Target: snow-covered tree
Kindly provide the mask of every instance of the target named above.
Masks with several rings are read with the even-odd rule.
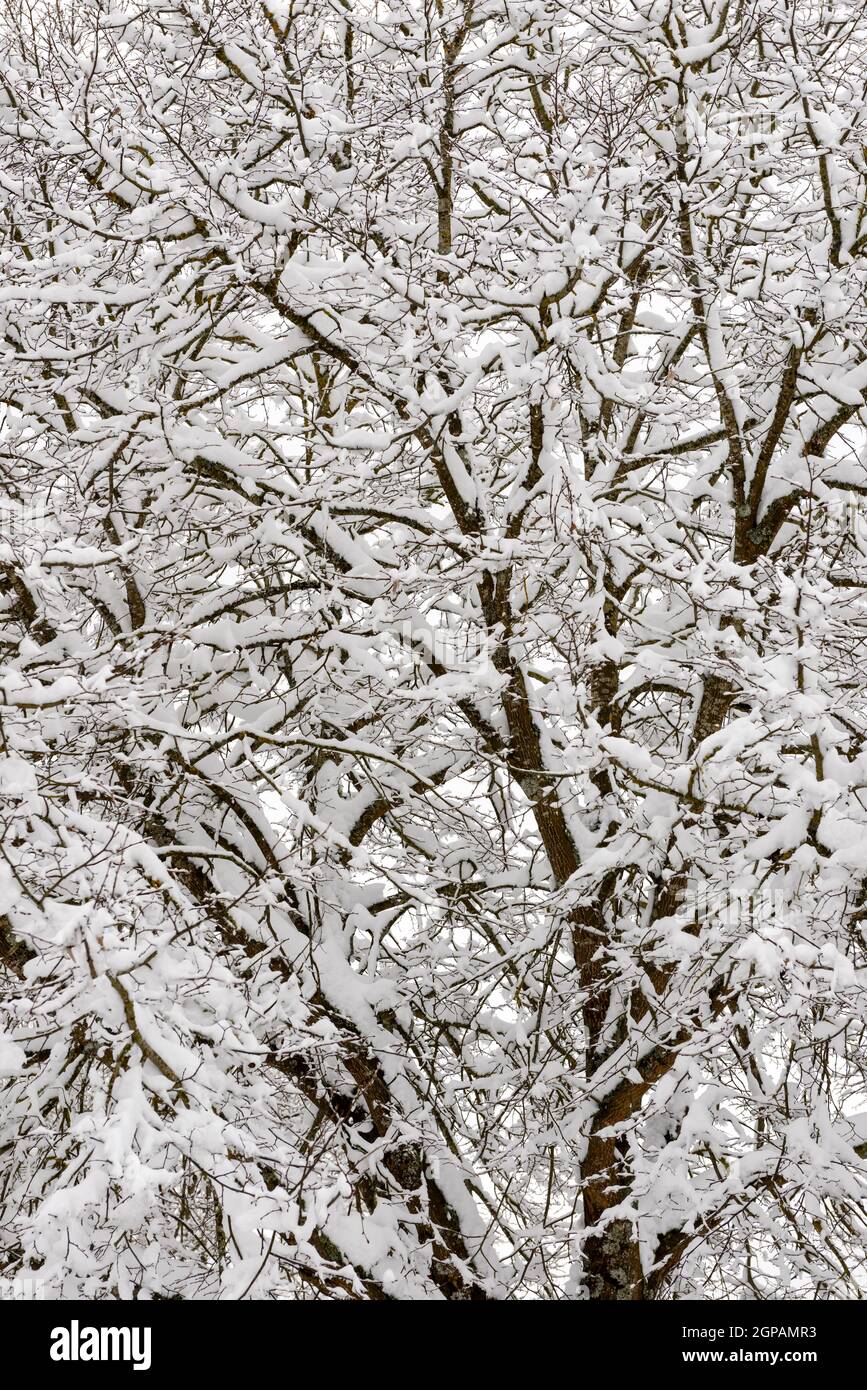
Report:
[[[5,1274],[37,1273],[60,1297],[415,1299],[845,1298],[865,1295],[867,798],[867,435],[867,15],[846,0],[8,0],[0,50],[0,734],[0,1251]]]

